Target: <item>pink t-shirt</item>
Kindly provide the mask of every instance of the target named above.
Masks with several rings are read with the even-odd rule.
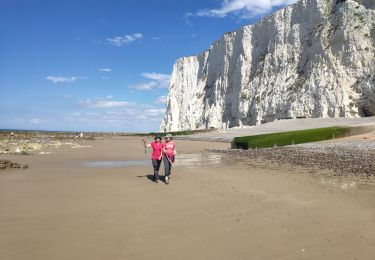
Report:
[[[151,143],[151,145],[153,150],[152,155],[152,159],[159,160],[161,158],[162,150],[164,146],[163,143],[158,143],[154,141],[154,142]]]
[[[169,142],[165,142],[164,145],[166,152],[166,153],[168,156],[169,157],[174,156],[174,150],[176,145],[175,142],[171,141]]]

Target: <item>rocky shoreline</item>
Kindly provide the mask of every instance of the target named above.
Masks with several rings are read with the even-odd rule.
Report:
[[[47,155],[55,152],[59,149],[64,146],[70,146],[71,149],[92,147],[93,146],[84,145],[80,142],[83,140],[76,140],[70,141],[69,139],[64,141],[62,140],[58,140],[48,137],[38,138],[34,137],[26,138],[8,138],[0,140],[0,155],[14,155],[18,156],[35,155]],[[1,158],[0,159],[0,170],[19,169],[25,169],[29,168],[29,164],[22,164]],[[93,139],[87,139],[90,140],[95,140]]]
[[[363,176],[367,177],[371,176],[375,176],[375,142],[366,140],[359,140],[355,141],[333,142],[313,143],[290,146],[249,150],[227,149],[217,149],[212,151],[220,152],[235,156],[245,157],[249,159],[267,161],[284,164],[286,163],[298,166],[332,171],[337,175],[346,175],[353,174],[356,176]]]
[[[92,147],[90,146],[85,146],[79,143],[79,141],[72,141],[72,142],[56,140],[48,139],[42,139],[32,138],[32,139],[0,140],[0,154],[13,154],[17,155],[18,154],[22,155],[37,154],[48,154],[55,151],[63,145],[67,145],[74,149],[77,148],[81,148]]]
[[[11,160],[6,160],[0,159],[0,170],[9,169],[21,169],[19,168],[25,169],[29,168],[28,165],[29,164],[25,164],[21,165],[20,163],[9,161]]]

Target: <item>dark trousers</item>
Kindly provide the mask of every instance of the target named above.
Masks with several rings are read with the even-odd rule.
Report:
[[[161,163],[162,160],[160,160],[152,159],[152,163],[154,170],[154,178],[155,180],[159,179],[159,171]]]
[[[169,157],[169,159],[168,161],[167,155],[165,155],[164,159],[163,157],[164,165],[165,176],[170,176],[171,172],[172,164],[171,166],[171,162],[172,162],[174,162],[174,156]],[[171,161],[170,163],[169,161],[170,160]]]

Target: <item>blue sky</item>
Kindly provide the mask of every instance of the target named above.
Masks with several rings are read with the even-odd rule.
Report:
[[[290,0],[206,0],[199,1],[177,0],[122,0],[69,0],[59,1],[29,0],[1,0],[0,8],[0,129],[37,129],[42,130],[142,132],[158,130],[160,122],[163,117],[170,73],[175,60],[183,56],[197,54],[207,49],[212,42],[220,38],[224,32],[235,30],[242,25],[252,23],[270,12],[294,1]]]

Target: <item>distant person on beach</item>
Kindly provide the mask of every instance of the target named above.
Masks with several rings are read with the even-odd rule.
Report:
[[[10,138],[12,141],[15,137],[15,136],[14,132],[11,132],[10,134]]]
[[[83,133],[81,131],[80,135],[80,139],[83,139]]]
[[[78,140],[79,134],[77,131],[75,135],[75,140]]]
[[[164,169],[165,173],[165,183],[169,185],[169,181],[171,173],[172,164],[174,163],[175,159],[175,149],[176,145],[174,141],[172,141],[172,137],[173,138],[171,134],[167,134],[165,137],[165,142],[162,144],[164,145],[163,152]]]
[[[162,159],[162,151],[164,147],[163,143],[161,141],[162,139],[160,135],[156,135],[153,142],[149,144],[148,145],[144,139],[143,142],[146,148],[152,148],[152,163],[154,170],[154,182],[157,183],[158,183],[159,179],[159,171]]]

